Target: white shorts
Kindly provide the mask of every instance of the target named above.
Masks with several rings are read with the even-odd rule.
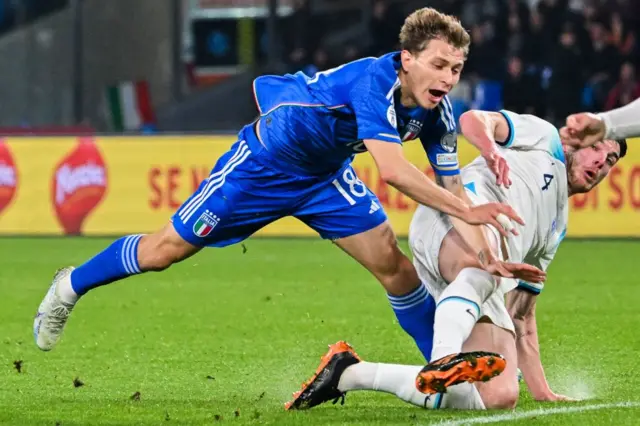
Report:
[[[413,257],[413,263],[422,282],[426,285],[429,292],[438,303],[441,294],[448,284],[442,277],[439,270],[439,253],[443,240],[452,227],[449,217],[445,214],[424,206],[419,206],[414,215],[409,229],[409,242]],[[501,279],[501,283],[498,288],[481,307],[481,315],[489,318],[492,323],[515,334],[514,326],[505,304],[505,293],[514,288],[518,284],[513,280]]]

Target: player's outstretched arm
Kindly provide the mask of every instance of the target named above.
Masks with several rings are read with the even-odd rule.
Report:
[[[484,266],[494,263],[497,259],[490,247],[490,245],[483,230],[480,226],[471,225],[455,217],[451,217],[452,224],[456,230],[477,255],[479,261]],[[436,175],[436,181],[439,185],[458,197],[469,205],[473,204],[467,195],[462,184],[460,175],[446,176]],[[501,276],[511,278],[513,275],[502,269],[499,271]]]
[[[518,358],[518,366],[521,370],[525,381],[533,398],[538,401],[573,401],[572,398],[556,394],[552,391],[547,381],[541,359],[535,311],[537,295],[518,288],[507,293],[507,308],[514,323],[516,334],[516,342]]]
[[[496,145],[496,140],[507,140],[509,137],[509,126],[505,117],[500,113],[472,110],[463,114],[460,119],[460,124],[462,132],[469,142],[477,148],[489,167],[496,177],[498,185],[503,185],[508,188],[511,184],[509,177],[509,167],[506,161],[499,152]]]
[[[491,247],[484,231],[482,227],[469,224],[455,217],[451,217],[452,224],[458,233],[477,256],[478,260],[484,269],[488,272],[494,275],[506,278],[513,278],[536,282],[544,281],[545,277],[543,272],[536,267],[530,265],[502,262]],[[469,205],[473,205],[465,190],[459,175],[446,176],[436,175],[436,180],[438,184],[461,199]]]
[[[563,142],[578,148],[590,146],[604,139],[620,139],[636,137],[640,137],[640,99],[639,99],[623,107],[599,114],[587,113],[580,113],[571,115],[567,117],[566,124],[560,131]]]
[[[407,160],[404,156],[401,145],[387,142],[369,139],[363,142],[375,161],[381,177],[385,182],[419,203],[433,208],[460,219],[472,225],[488,224],[492,225],[504,235],[509,235],[498,220],[498,216],[503,215],[523,225],[523,221],[510,206],[498,203],[491,203],[478,206],[471,206],[456,196],[436,184]]]

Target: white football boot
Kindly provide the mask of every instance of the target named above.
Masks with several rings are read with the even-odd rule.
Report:
[[[75,267],[66,267],[57,271],[50,287],[39,307],[34,320],[33,328],[34,338],[37,346],[44,351],[49,351],[56,345],[62,333],[63,329],[76,302],[62,301],[60,287],[63,286],[71,287],[70,276]]]

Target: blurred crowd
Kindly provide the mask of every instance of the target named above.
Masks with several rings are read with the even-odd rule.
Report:
[[[6,32],[22,25],[27,24],[33,21],[63,8],[69,4],[69,0],[0,0],[0,33]]]
[[[621,106],[640,96],[640,80],[637,75],[640,64],[640,0],[429,0],[420,3],[459,17],[472,36],[472,45],[461,83],[453,95],[459,112],[468,108],[498,109],[502,107],[520,112],[534,113],[559,123],[569,113],[581,110],[602,110]],[[398,33],[405,15],[420,4],[374,0],[367,36],[332,51],[323,44],[323,36],[315,29],[323,27],[310,12],[306,1],[298,0],[296,11],[290,20],[285,39],[290,41],[287,47],[287,59],[292,70],[301,70],[310,74],[362,56],[377,55],[396,49]]]

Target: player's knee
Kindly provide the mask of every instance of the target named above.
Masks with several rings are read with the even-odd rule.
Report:
[[[373,259],[372,272],[381,278],[392,277],[405,272],[404,260],[411,264],[398,246],[396,236],[390,226],[386,226],[382,229],[378,243],[376,241]]]
[[[512,386],[508,386],[492,389],[488,392],[483,392],[482,397],[486,409],[512,409],[516,407],[519,395],[519,390],[517,384]]]
[[[140,241],[138,256],[141,267],[149,271],[161,271],[166,269],[178,260],[172,244],[170,244],[164,239],[152,234],[153,235],[147,235]]]
[[[411,261],[396,247],[394,252],[389,254],[388,258],[389,262],[383,272],[377,276],[387,291],[393,295],[402,295],[415,289],[416,285],[419,281],[417,273]]]

